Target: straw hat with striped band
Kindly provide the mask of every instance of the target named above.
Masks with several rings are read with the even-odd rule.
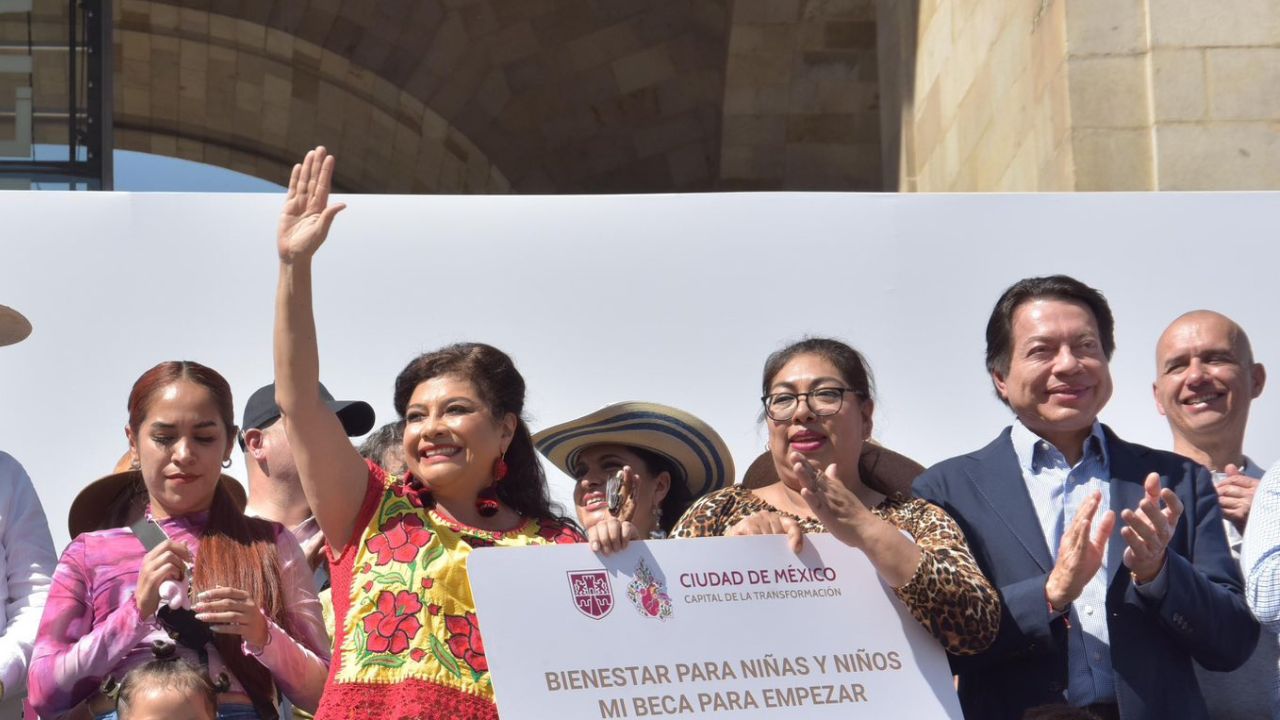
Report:
[[[20,313],[12,308],[0,304],[0,346],[15,344],[26,338],[32,331],[32,327],[29,321]]]
[[[721,488],[734,480],[734,465],[727,446],[719,434],[697,417],[680,409],[660,404],[643,402],[621,402],[610,405],[580,418],[542,430],[533,436],[535,447],[558,468],[572,476],[580,451],[592,445],[613,444],[641,448],[655,453],[673,462],[685,474],[683,479],[693,498]]]

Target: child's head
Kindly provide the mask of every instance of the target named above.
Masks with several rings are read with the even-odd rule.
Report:
[[[180,659],[157,659],[135,668],[127,673],[120,685],[117,704],[119,720],[215,720],[217,703],[215,689],[207,677],[192,665]]]

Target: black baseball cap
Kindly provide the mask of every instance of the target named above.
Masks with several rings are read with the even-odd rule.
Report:
[[[372,406],[363,401],[336,401],[322,383],[318,389],[326,405],[335,412],[348,436],[364,435],[371,430],[375,422],[375,414]],[[241,423],[241,431],[268,426],[282,415],[275,398],[275,386],[273,382],[254,392],[246,403]],[[243,450],[243,438],[240,444]]]

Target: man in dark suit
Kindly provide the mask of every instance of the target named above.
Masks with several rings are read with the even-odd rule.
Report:
[[[988,446],[929,468],[915,483],[916,494],[945,508],[961,526],[980,565],[999,590],[1004,604],[1000,633],[990,649],[976,656],[952,659],[966,718],[1020,720],[1029,708],[1058,702],[1091,709],[1098,717],[1129,720],[1209,718],[1190,660],[1213,670],[1230,670],[1244,662],[1257,641],[1258,627],[1245,604],[1242,579],[1227,547],[1217,497],[1207,470],[1185,458],[1125,442],[1096,420],[1113,391],[1108,366],[1114,347],[1114,321],[1103,295],[1071,277],[1056,276],[1021,280],[1004,292],[987,325],[987,365],[998,395],[1016,415],[1014,423]]]

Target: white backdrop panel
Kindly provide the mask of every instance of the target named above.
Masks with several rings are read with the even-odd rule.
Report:
[[[535,430],[621,399],[651,400],[684,407],[709,421],[729,442],[740,474],[764,446],[764,431],[757,422],[760,370],[767,353],[807,333],[842,337],[867,353],[879,385],[875,437],[927,464],[984,444],[1010,420],[983,371],[983,329],[998,293],[1019,277],[1063,271],[1105,292],[1117,317],[1116,392],[1103,417],[1127,439],[1167,448],[1168,432],[1151,399],[1154,341],[1173,316],[1198,306],[1221,310],[1250,331],[1258,358],[1280,373],[1280,341],[1276,334],[1279,193],[1247,194],[961,195],[753,194],[574,197],[438,197],[352,196],[317,260],[315,285],[323,380],[338,397],[369,399],[383,422],[390,420],[393,375],[416,353],[461,339],[488,341],[513,354],[529,385],[527,413]],[[36,328],[28,342],[0,350],[0,447],[23,461],[37,484],[59,546],[66,543],[66,510],[77,489],[108,470],[126,447],[123,429],[128,388],[143,370],[164,359],[194,358],[225,373],[236,392],[237,416],[249,392],[270,380],[272,303],[276,273],[274,227],[281,198],[268,195],[72,194],[0,193],[6,231],[0,242],[0,302],[24,311]],[[1263,465],[1280,457],[1280,400],[1273,389],[1256,402],[1245,449]],[[552,472],[556,497],[568,500],[568,480]],[[231,473],[244,477],[239,457]]]

